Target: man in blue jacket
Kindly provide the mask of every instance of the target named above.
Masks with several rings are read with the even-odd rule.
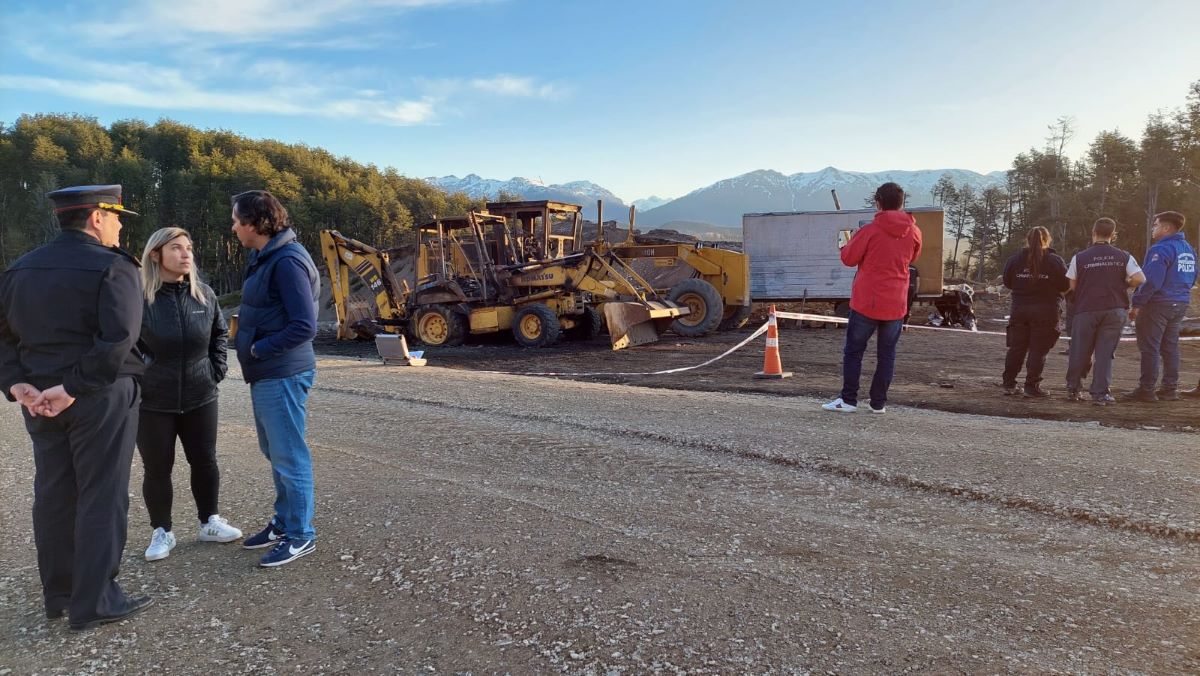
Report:
[[[1196,280],[1196,252],[1182,234],[1186,218],[1178,212],[1166,211],[1156,215],[1152,227],[1152,236],[1155,242],[1147,252],[1142,268],[1146,279],[1133,296],[1129,317],[1136,321],[1137,344],[1141,355],[1141,372],[1139,386],[1122,397],[1126,401],[1154,402],[1161,400],[1178,400],[1179,358],[1179,333],[1190,299],[1190,291]],[[1157,389],[1161,361],[1162,385]]]
[[[246,549],[272,547],[259,563],[267,567],[283,565],[315,551],[313,470],[310,451],[305,439],[307,398],[315,379],[315,357],[312,341],[315,336],[319,283],[317,270],[309,254],[296,239],[287,211],[272,194],[256,189],[233,197],[232,231],[249,253],[235,340],[236,350],[245,380],[250,384],[253,409],[260,449],[271,463],[276,492],[273,517],[261,532],[242,541]]]

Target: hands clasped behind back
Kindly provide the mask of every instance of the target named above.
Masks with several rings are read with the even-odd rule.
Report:
[[[10,392],[19,403],[24,406],[31,416],[55,417],[71,406],[76,399],[68,394],[61,384],[42,391],[27,383],[17,383],[10,388]]]

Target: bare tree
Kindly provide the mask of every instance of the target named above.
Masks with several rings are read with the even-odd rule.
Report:
[[[950,276],[955,277],[958,267],[960,243],[968,237],[968,228],[972,222],[972,206],[975,202],[976,196],[974,189],[968,184],[964,184],[961,188],[955,188],[952,184],[943,196],[946,206],[950,229],[955,241],[951,262]]]
[[[1150,116],[1144,131],[1141,143],[1141,163],[1139,168],[1146,192],[1146,251],[1151,244],[1149,230],[1154,218],[1154,214],[1158,212],[1160,192],[1166,184],[1181,178],[1181,159],[1179,155],[1176,131],[1161,112]]]
[[[932,195],[935,206],[942,206],[951,201],[952,197],[955,193],[956,189],[952,174],[945,173],[940,176],[938,180],[931,190]]]
[[[1060,116],[1054,124],[1048,126],[1050,135],[1047,139],[1047,152],[1054,156],[1054,174],[1052,183],[1050,187],[1050,216],[1055,240],[1064,241],[1066,236],[1066,225],[1062,216],[1063,183],[1067,173],[1067,162],[1064,156],[1065,147],[1075,135],[1075,119],[1071,116]]]

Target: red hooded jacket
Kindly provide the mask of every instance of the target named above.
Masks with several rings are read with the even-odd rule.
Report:
[[[859,229],[841,250],[840,255],[844,265],[858,268],[852,287],[850,308],[871,319],[885,321],[903,319],[907,312],[909,266],[920,254],[923,237],[911,214],[896,209],[876,213],[873,221]]]

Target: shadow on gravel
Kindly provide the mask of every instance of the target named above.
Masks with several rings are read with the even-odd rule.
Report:
[[[638,567],[636,563],[631,561],[605,555],[586,555],[569,561],[567,565],[593,570],[619,570],[634,569]]]

